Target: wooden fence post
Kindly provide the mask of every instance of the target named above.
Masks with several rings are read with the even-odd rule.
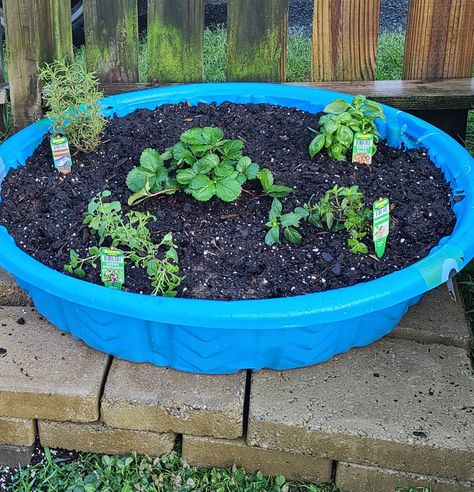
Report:
[[[198,82],[203,80],[204,20],[204,0],[148,0],[148,31],[147,35],[148,57],[148,80],[164,82]]]
[[[474,44],[473,40],[474,28],[474,0],[410,0],[408,18],[403,77],[407,79],[426,79],[471,77],[474,54]]]
[[[4,40],[3,42],[4,36],[4,29],[0,22],[0,83],[4,83],[5,82],[4,71]]]
[[[245,81],[243,80],[277,82],[286,81],[287,63],[288,0],[228,0],[228,72],[227,77],[229,81]]]
[[[376,58],[380,8],[380,0],[315,0],[314,5],[313,32],[312,81],[368,80],[375,79]]]
[[[84,0],[84,18],[85,24],[86,58],[88,70],[98,71],[101,82],[138,82],[138,9],[136,0]]]
[[[9,64],[8,68],[10,85],[10,97],[15,128],[20,128],[41,117],[42,113],[41,98],[37,76],[37,42],[39,38],[37,31],[39,23],[44,12],[37,8],[37,2],[27,2],[20,0],[4,0],[3,4],[5,19],[5,29]]]
[[[37,11],[42,13],[36,17],[38,36],[37,43],[38,59],[38,63],[48,63],[52,61],[56,58],[64,58],[68,61],[71,61],[73,56],[73,50],[70,2],[61,0],[37,0]],[[34,22],[32,17],[31,22]]]
[[[64,57],[66,60],[71,61],[73,56],[72,23],[71,14],[71,6],[69,1],[59,0],[49,0],[50,15],[52,28],[52,41],[54,58]]]
[[[434,80],[438,79],[471,77],[474,54],[474,44],[473,40],[474,26],[474,0],[410,0],[404,62],[403,78],[408,79],[417,79]],[[468,114],[468,110],[439,111],[434,108],[428,111],[415,111],[414,114],[430,122],[444,131],[455,137],[461,142],[465,140]]]

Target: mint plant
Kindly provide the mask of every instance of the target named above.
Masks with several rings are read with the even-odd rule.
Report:
[[[153,288],[152,295],[158,295],[172,297],[176,296],[176,290],[184,279],[178,275],[179,271],[177,250],[173,240],[172,233],[167,233],[157,245],[153,242],[148,224],[152,220],[157,218],[148,212],[129,211],[123,216],[120,201],[107,202],[103,199],[111,197],[111,192],[107,190],[96,195],[89,204],[83,223],[89,226],[92,232],[98,235],[100,245],[107,241],[112,247],[123,248],[125,261],[134,263],[138,267],[145,268]],[[100,258],[100,251],[98,247],[91,247],[86,258],[81,258],[76,251],[70,250],[70,262],[64,266],[64,270],[81,278],[85,277],[84,265],[89,264],[95,269]]]
[[[265,237],[265,242],[269,247],[280,242],[280,230],[283,229],[284,237],[290,242],[294,244],[300,244],[302,240],[301,232],[299,232],[300,222],[304,215],[302,215],[296,211],[287,213],[283,213],[283,208],[282,204],[278,198],[274,198],[269,213],[268,221],[266,225],[269,229]]]
[[[379,141],[380,135],[375,124],[377,118],[384,120],[386,119],[382,108],[378,103],[368,100],[364,95],[359,95],[354,97],[351,104],[343,99],[337,99],[323,109],[326,114],[319,119],[319,131],[311,129],[316,135],[309,145],[309,153],[312,158],[324,148],[326,148],[328,155],[338,160],[342,161],[346,160],[346,155],[353,144],[355,135],[358,133],[371,134],[374,138],[374,143]],[[377,150],[374,144],[373,153]]]
[[[359,192],[357,186],[345,187],[340,187],[336,185],[331,189],[327,190],[319,202],[314,204],[310,202],[306,203],[303,207],[297,207],[294,211],[317,228],[327,228],[329,231],[336,232],[345,230],[349,235],[348,244],[352,253],[356,254],[367,253],[369,248],[361,241],[366,235],[372,214],[371,210],[363,204],[363,194]]]
[[[266,195],[283,197],[292,192],[291,188],[280,185],[275,185],[273,176],[268,169],[262,169],[248,157],[243,155],[244,143],[240,140],[224,140],[224,133],[220,128],[207,127],[190,129],[182,134],[179,142],[162,154],[152,149],[145,149],[140,159],[140,165],[131,170],[127,178],[127,186],[133,193],[128,200],[129,206],[154,196],[182,191],[192,195],[197,201],[207,201],[216,196],[224,202],[233,202],[241,196],[243,185],[249,180],[259,179]]]

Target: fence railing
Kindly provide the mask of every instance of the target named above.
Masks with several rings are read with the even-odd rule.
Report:
[[[10,97],[16,126],[22,126],[42,115],[41,100],[37,76],[37,66],[58,56],[73,57],[70,0],[3,0],[10,86]],[[428,80],[471,77],[474,54],[474,0],[409,0],[403,78]],[[353,81],[370,81],[375,79],[380,0],[315,0],[312,43],[312,82]],[[232,81],[260,81],[285,82],[287,69],[288,0],[228,0],[228,61],[227,80]],[[147,54],[148,78],[150,82],[197,82],[203,79],[204,51],[204,0],[147,0]],[[85,46],[87,67],[98,71],[101,79],[113,91],[112,83],[122,88],[138,82],[139,40],[137,0],[84,0]]]

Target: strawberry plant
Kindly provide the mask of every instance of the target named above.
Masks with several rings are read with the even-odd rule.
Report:
[[[378,103],[368,100],[364,95],[359,95],[354,97],[351,104],[343,99],[337,99],[323,109],[326,114],[319,119],[319,131],[311,129],[316,135],[309,145],[309,153],[312,158],[325,148],[329,156],[341,161],[346,160],[346,154],[352,147],[355,135],[360,133],[373,135],[374,142],[378,142],[380,135],[374,122],[378,118],[385,120],[385,116],[381,107]],[[376,149],[374,144],[373,153],[375,153]]]
[[[138,202],[150,196],[165,193],[171,194],[178,190],[178,185],[175,179],[170,178],[169,171],[165,164],[165,159],[171,158],[169,153],[160,154],[154,149],[149,148],[144,150],[140,158],[140,165],[132,169],[127,176],[126,183],[129,189],[135,193],[129,199],[130,205]]]
[[[133,193],[128,200],[129,206],[154,196],[182,191],[192,195],[197,201],[207,201],[216,196],[223,201],[232,202],[238,199],[242,192],[242,186],[249,180],[259,179],[266,195],[284,197],[293,190],[283,185],[275,185],[272,173],[267,169],[262,169],[248,157],[243,155],[244,143],[240,140],[225,140],[223,131],[219,128],[207,127],[190,129],[182,134],[179,142],[162,154],[152,149],[145,149],[140,159],[140,165],[131,170],[127,178],[127,186]]]
[[[149,213],[143,213],[136,211],[129,211],[123,216],[120,201],[108,202],[104,200],[112,195],[108,189],[95,196],[89,204],[83,223],[89,226],[92,232],[99,236],[99,246],[106,242],[113,247],[124,249],[124,257],[126,262],[130,262],[146,270],[153,288],[152,295],[160,295],[170,297],[175,296],[177,287],[181,284],[183,278],[179,276],[178,256],[172,233],[167,233],[158,244],[153,242],[148,224],[151,220],[156,220],[156,217]],[[88,256],[81,258],[76,251],[70,250],[70,262],[63,267],[65,271],[83,278],[86,274],[83,268],[86,264],[96,268],[101,255],[98,247],[91,247],[88,252]]]

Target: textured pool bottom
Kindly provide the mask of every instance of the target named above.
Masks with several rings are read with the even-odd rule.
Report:
[[[389,333],[398,323],[410,305],[418,301],[423,293],[438,286],[463,267],[474,255],[474,199],[473,160],[463,148],[447,135],[423,121],[392,108],[384,107],[388,123],[380,123],[379,129],[391,146],[426,146],[436,166],[441,167],[454,192],[465,196],[453,206],[458,221],[451,236],[443,238],[427,257],[409,267],[376,280],[341,289],[287,298],[249,301],[211,301],[191,299],[156,298],[111,290],[64,275],[41,264],[17,247],[5,229],[0,226],[0,265],[12,273],[31,296],[39,312],[53,324],[81,339],[94,348],[127,360],[157,364],[187,371],[207,373],[230,373],[243,369],[287,369],[315,364],[352,348],[367,345]],[[187,101],[191,104],[231,101],[238,103],[266,103],[296,107],[315,114],[336,97],[352,98],[331,92],[272,84],[213,84],[167,87],[109,97],[103,101],[105,114],[123,116],[139,108],[153,109],[161,104]],[[43,120],[20,132],[0,146],[0,176],[11,168],[25,163],[48,130],[48,123]]]

